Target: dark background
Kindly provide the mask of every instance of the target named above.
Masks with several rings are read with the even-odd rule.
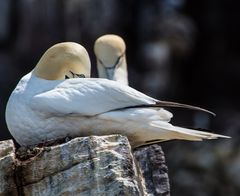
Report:
[[[169,171],[172,195],[197,196],[220,195],[240,195],[240,147],[239,141],[240,113],[239,96],[240,84],[240,52],[239,48],[240,40],[240,5],[238,1],[210,0],[195,1],[183,0],[98,0],[40,0],[0,0],[0,105],[1,125],[0,140],[11,138],[6,126],[4,116],[6,103],[11,92],[21,77],[33,69],[41,56],[49,47],[56,43],[66,41],[74,41],[82,44],[89,52],[93,66],[92,75],[96,78],[95,58],[93,52],[94,41],[100,36],[107,33],[114,33],[123,37],[127,45],[127,56],[130,86],[158,99],[174,101],[196,105],[213,111],[218,115],[214,117],[207,114],[180,109],[176,110],[171,110],[174,114],[173,124],[181,125],[187,127],[199,127],[212,130],[214,132],[232,136],[232,140],[224,140],[200,142],[194,142],[174,141],[162,144],[165,152]]]

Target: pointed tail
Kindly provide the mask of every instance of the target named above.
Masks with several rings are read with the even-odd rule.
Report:
[[[134,148],[151,144],[172,140],[180,140],[197,141],[201,141],[205,139],[210,139],[227,138],[231,138],[231,137],[223,135],[211,133],[209,132],[195,130],[181,127],[173,126],[171,124],[167,124],[170,126],[164,126],[161,121],[160,123],[156,122],[152,122],[151,125],[152,129],[153,127],[155,128],[152,133],[147,133],[149,137],[153,136],[152,139],[143,141],[142,142],[138,142],[134,144]]]

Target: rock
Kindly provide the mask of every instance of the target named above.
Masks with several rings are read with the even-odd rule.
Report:
[[[171,195],[170,194],[170,188],[168,174],[168,169],[165,162],[164,152],[162,150],[161,146],[157,144],[156,144],[148,146],[139,148],[134,151],[134,155],[138,162],[141,171],[145,180],[147,192],[148,195],[167,196]]]
[[[81,137],[70,140],[62,139],[41,144],[36,147],[21,147],[15,152],[15,148],[12,140],[9,140],[0,142],[0,195],[22,195],[26,196],[31,195],[37,196],[46,195],[126,195],[132,196],[153,195],[169,195],[169,186],[167,170],[165,163],[164,155],[159,145],[152,145],[148,147],[137,148],[134,153],[135,157],[139,162],[135,161],[127,138],[120,135],[110,135],[108,136],[99,136]]]
[[[137,173],[136,167],[131,152],[131,148],[126,137],[118,135],[113,135],[111,136],[103,136],[99,137],[95,136],[89,137],[76,138],[68,142],[59,145],[34,149],[35,155],[29,159],[18,162],[16,173],[17,175],[17,182],[22,195],[105,195],[144,195],[143,187]]]
[[[4,141],[0,141],[0,195],[17,195],[17,187],[15,183],[14,171],[15,169],[15,148],[12,140],[8,140]]]

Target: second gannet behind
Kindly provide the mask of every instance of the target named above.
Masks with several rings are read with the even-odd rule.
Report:
[[[106,79],[90,78],[78,78],[90,75],[90,62],[89,57],[86,51],[81,45],[74,43],[62,43],[54,46],[47,50],[33,70],[21,79],[12,93],[8,101],[6,109],[6,121],[10,132],[19,144],[23,146],[32,145],[69,136],[73,137],[82,136],[98,135],[121,134],[127,136],[133,148],[150,143],[158,142],[164,140],[179,139],[197,141],[204,139],[213,139],[226,136],[210,133],[197,131],[174,126],[169,123],[173,114],[161,108],[166,103],[150,97],[134,89],[115,81],[111,81]]]
[[[112,34],[108,34],[100,37],[95,41],[94,47],[94,51],[96,56],[97,62],[97,66],[99,78],[106,78],[112,80],[121,82],[123,84],[128,85],[128,79],[126,57],[125,50],[126,52],[126,46],[124,40],[119,36]]]
[[[126,58],[126,45],[124,41],[120,36],[112,34],[107,34],[98,38],[95,42],[94,46],[94,50],[97,60],[97,62],[98,74],[100,78],[105,78],[107,79],[116,81],[123,84],[128,85],[128,74]],[[161,101],[161,106],[164,107],[178,107],[190,109],[199,110],[210,113],[214,115],[216,114],[202,108],[190,105],[167,101]]]

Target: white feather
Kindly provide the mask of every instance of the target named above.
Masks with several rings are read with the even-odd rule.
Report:
[[[11,133],[20,145],[30,145],[58,138],[69,136],[75,137],[76,136],[103,135],[118,133],[128,136],[129,139],[133,146],[144,145],[146,141],[153,140],[185,139],[190,140],[194,140],[209,139],[208,134],[196,133],[193,130],[189,132],[185,129],[172,126],[169,122],[172,116],[171,112],[158,108],[133,108],[123,109],[127,107],[142,105],[153,104],[158,101],[125,85],[122,85],[117,82],[104,79],[85,78],[62,80],[45,80],[37,77],[30,73],[21,79],[19,83],[11,95],[8,102],[6,112],[6,119],[8,127]],[[212,137],[224,137],[208,133]]]
[[[142,109],[139,111],[133,111],[139,115],[142,112],[146,115],[142,118],[136,115],[135,117],[141,122],[139,129],[135,137],[138,137],[138,140],[135,138],[131,141],[135,147],[147,144],[150,144],[173,139],[179,139],[195,141],[200,141],[203,139],[215,139],[219,137],[226,137],[224,136],[201,131],[174,126],[168,123],[173,115],[165,110],[161,109],[158,113],[155,109],[146,110],[148,109]],[[95,52],[97,59],[97,63],[98,73],[101,78],[106,78],[110,80],[114,80],[124,85],[128,85],[128,81],[127,64],[125,54],[122,56],[122,60],[118,62],[118,66],[115,66],[108,70],[103,66],[108,64],[106,62],[116,62],[119,57],[117,54],[120,50],[125,52],[126,47],[123,39],[116,35],[104,35],[97,39],[94,46]],[[209,111],[199,108],[185,105],[185,106],[174,102],[172,106],[177,107],[181,106],[187,108],[197,109],[211,113],[215,115],[215,114]],[[126,118],[126,114],[124,111],[124,114],[120,116],[123,117],[122,121],[128,122],[130,119],[134,121],[131,116]],[[110,117],[107,112],[107,118],[112,118],[113,116],[112,112]],[[143,124],[147,124],[145,132],[143,128]],[[136,128],[140,124],[136,124],[132,129]],[[116,119],[121,115],[117,113],[118,115]],[[167,105],[166,101],[163,105]],[[101,59],[101,62],[98,60]]]

